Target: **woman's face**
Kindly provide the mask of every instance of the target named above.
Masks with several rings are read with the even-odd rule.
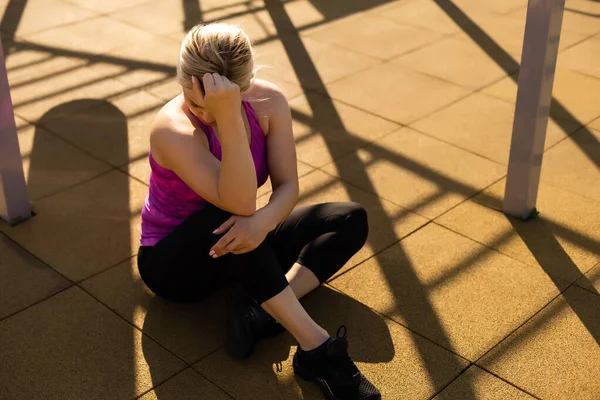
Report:
[[[195,94],[193,90],[189,89],[183,88],[183,94],[185,103],[188,108],[200,121],[206,125],[216,125],[216,120],[212,114],[204,109],[204,102],[203,97],[199,94]]]

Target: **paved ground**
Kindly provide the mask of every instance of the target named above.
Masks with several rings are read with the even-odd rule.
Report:
[[[539,200],[540,219],[526,223],[511,220],[498,211],[503,196],[526,7],[526,0],[405,0],[399,1],[369,0],[0,0],[0,23],[25,170],[36,217],[16,227],[0,226],[0,399],[320,399],[314,387],[294,380],[290,362],[295,346],[289,334],[259,345],[257,356],[242,363],[228,359],[221,344],[225,292],[202,304],[181,306],[157,299],[145,289],[134,266],[139,232],[139,214],[147,191],[147,130],[157,109],[178,91],[173,79],[178,47],[185,30],[200,20],[223,19],[241,24],[256,42],[259,62],[267,66],[259,73],[283,87],[292,105],[300,168],[301,203],[349,199],[362,202],[370,213],[371,232],[368,244],[331,283],[305,299],[306,308],[333,333],[341,322],[348,326],[352,354],[364,372],[381,388],[385,399],[600,399],[600,2],[587,0],[567,0]]]

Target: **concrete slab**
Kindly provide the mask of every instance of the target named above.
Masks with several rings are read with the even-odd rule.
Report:
[[[307,36],[317,40],[333,44],[383,60],[389,59],[431,43],[443,37],[443,35],[432,31],[395,22],[372,13],[367,13],[329,23],[308,33]],[[358,24],[364,24],[368,29],[357,29]]]
[[[579,194],[600,202],[600,131],[586,128],[577,132],[550,150],[544,155],[542,173],[541,177],[542,181]]]
[[[523,222],[508,218],[502,213],[484,206],[488,205],[494,207],[501,206],[505,184],[503,180],[471,201],[462,204],[436,220],[438,223],[532,266],[547,274],[563,288],[563,283],[571,283],[600,261],[600,233],[596,228],[600,215],[600,204],[577,195],[552,186],[541,185],[538,200],[538,209],[541,213],[541,217],[535,220]],[[493,205],[490,199],[494,199],[498,202]],[[585,207],[580,206],[585,203]]]
[[[600,263],[597,266],[591,269],[575,283],[577,285],[593,293],[600,293]]]
[[[141,394],[184,368],[184,363],[142,334],[78,288],[71,288],[0,323],[0,339],[4,345],[0,348],[0,355],[4,362],[0,364],[0,388],[4,396],[13,399],[103,399],[132,398]]]
[[[296,142],[296,150],[298,159],[314,167],[320,167],[344,156],[398,129],[399,125],[327,97],[321,94],[312,92],[299,97],[289,102],[293,119],[293,131]]]
[[[404,128],[381,139],[360,151],[357,155],[353,154],[323,168],[326,172],[334,174],[349,182],[366,190],[375,191],[379,196],[416,212],[428,218],[434,218],[463,201],[467,197],[472,195],[501,178],[505,173],[505,167],[409,129]]]
[[[409,70],[395,64],[385,63],[328,85],[328,92],[334,98],[388,119],[403,124],[408,124],[437,110],[452,103],[468,94],[468,90],[447,82]]]
[[[600,80],[594,77],[557,67],[553,89],[553,95],[555,100],[559,101],[568,113],[553,103],[550,111],[551,115],[563,119],[576,119],[582,124],[586,124],[600,116]],[[510,101],[514,103],[516,101],[517,85],[516,81],[512,77],[508,77],[482,91],[496,97]]]
[[[122,8],[126,8],[131,7],[144,2],[149,1],[147,0],[86,0],[68,0],[72,3],[74,3],[86,8],[103,13],[110,13]]]
[[[47,129],[113,166],[122,166],[136,160],[147,156],[149,147],[149,137],[152,124],[157,113],[165,103],[144,91],[137,91],[109,101],[96,101],[94,106],[71,112],[67,109],[56,115],[48,115],[39,123]]]
[[[54,271],[0,233],[0,320],[56,293],[72,285],[69,281]]]
[[[181,42],[165,37],[153,37],[150,39],[132,43],[124,47],[121,47],[109,53],[108,56],[118,58],[129,71],[116,79],[129,86],[139,86],[145,89],[149,89],[158,84],[173,81],[176,73],[176,67],[179,57]]]
[[[77,281],[103,270],[124,260],[136,253],[139,245],[139,216],[147,191],[147,187],[117,171],[113,171],[92,180],[33,203],[33,209],[37,215],[26,222],[15,227],[0,225],[1,230],[31,252],[71,280]]]
[[[451,400],[468,398],[469,394],[474,391],[477,399],[486,400],[531,400],[535,398],[511,385],[492,375],[474,365],[466,371],[455,381],[434,398],[434,400]]]
[[[453,1],[461,10],[469,12],[480,11],[484,11],[502,15],[514,12],[527,6],[527,0],[509,0],[501,2],[469,0],[457,0]]]
[[[589,36],[600,32],[600,25],[597,17],[600,13],[600,7],[597,2],[584,0],[569,0],[565,5],[565,11],[563,16],[562,27],[563,31],[567,30]],[[526,8],[515,11],[513,15],[521,18],[525,18],[526,12]]]
[[[300,198],[298,206],[343,201],[354,201],[363,205],[367,211],[369,223],[369,237],[366,245],[348,261],[338,274],[345,271],[370,257],[374,254],[391,245],[415,230],[426,224],[428,220],[409,211],[355,187],[344,184],[337,179],[320,171],[314,171],[300,179]],[[258,199],[258,207],[266,204],[269,196],[264,196]]]
[[[513,127],[515,107],[509,103],[478,92],[471,95],[446,108],[412,124],[411,127],[502,164],[507,165],[508,161]],[[580,126],[572,121],[564,122],[561,127],[556,122],[549,120],[545,143],[545,147],[548,148],[565,138]],[[544,169],[548,161],[544,159]]]
[[[498,253],[435,224],[430,224],[395,245],[382,252],[359,267],[336,279],[330,284],[361,302],[443,346],[452,349],[469,360],[476,360],[498,343],[560,293],[545,273]]]
[[[20,36],[25,36],[51,28],[92,18],[98,15],[98,14],[87,9],[64,1],[54,0],[47,0],[28,3],[23,7],[22,2],[12,2],[6,8],[0,7],[7,16],[15,15],[14,18],[3,18],[1,29],[4,32]],[[18,14],[21,18],[15,18]]]
[[[514,71],[506,71],[502,68],[482,49],[478,45],[467,39],[454,37],[444,39],[418,50],[394,59],[392,62],[407,68],[440,78],[471,89],[478,89],[499,80],[508,73],[516,71],[517,65]],[[463,62],[468,58],[469,62]]]
[[[467,12],[468,17],[494,42],[512,57],[516,61],[520,64],[522,53],[526,19],[524,13],[513,15],[498,15],[494,13],[478,11],[472,12]],[[565,49],[586,38],[588,35],[562,29],[559,45],[559,51]],[[455,37],[471,41],[475,44],[474,39],[478,40],[483,38],[478,35],[473,38],[468,34],[474,34],[474,32],[467,32],[461,31]],[[510,2],[478,2],[483,6],[498,4],[501,8],[503,4],[508,6]],[[521,10],[527,9],[527,2],[522,2],[524,6]],[[462,6],[460,10],[467,11]],[[476,4],[473,4],[472,8],[476,8]],[[467,0],[466,1],[473,2],[473,0]],[[492,49],[483,49],[490,51]]]
[[[62,190],[92,178],[110,170],[111,166],[94,158],[42,128],[29,125],[25,120],[15,117],[18,128],[18,136],[24,171],[28,186],[29,199],[34,200]]]
[[[466,361],[396,324],[383,318],[355,300],[324,286],[302,301],[310,315],[333,335],[340,324],[345,324],[348,330],[349,352],[363,373],[381,390],[383,398],[404,398],[411,399],[428,398],[455,377],[467,365]],[[221,350],[200,361],[194,367],[237,399],[306,399],[321,398],[320,391],[314,384],[305,382],[294,377],[291,362],[297,347],[288,333],[260,343],[254,356],[241,362],[232,360]]]
[[[445,34],[452,34],[458,32],[461,28],[436,4],[430,1],[412,0],[395,2],[381,6],[374,10],[384,17],[399,22],[421,27]]]
[[[153,38],[153,34],[118,21],[114,19],[103,16],[94,18],[68,25],[46,30],[40,33],[22,36],[23,38],[31,42],[48,46],[95,54],[102,54],[119,47],[138,41],[143,41]],[[102,31],[102,36],[97,33]]]
[[[112,19],[120,21],[144,31],[151,32],[157,35],[162,35],[172,33],[185,32],[185,8],[180,4],[176,4],[159,0],[152,0],[146,1],[132,7],[128,7],[115,12],[110,15]]]
[[[597,36],[584,41],[579,44],[572,47],[560,54],[558,61],[558,66],[569,69],[600,78],[600,37]],[[598,15],[600,18],[600,10]]]
[[[26,71],[20,71],[18,79],[9,78],[15,114],[31,122],[44,118],[48,112],[55,113],[57,109],[67,106],[71,112],[88,107],[95,101],[107,99],[121,95],[130,91],[135,91],[135,87],[129,87],[114,79],[118,75],[126,73],[124,67],[111,64],[102,63],[87,65],[86,56],[80,57],[68,57],[69,61],[63,64],[52,60],[48,61],[51,65],[47,69],[43,64],[39,68],[39,75],[35,76],[35,68],[30,68]],[[51,57],[51,53],[45,52],[43,53]]]
[[[255,61],[257,65],[264,65],[266,72],[273,76],[306,89],[322,89],[323,85],[374,66],[380,62],[373,58],[332,45],[308,38],[301,37],[290,33],[284,33],[279,36],[280,40],[271,42],[256,48]],[[306,58],[305,53],[311,58]]]
[[[194,370],[190,368],[178,374],[164,383],[139,398],[139,400],[157,400],[166,399],[189,400],[195,400],[200,397],[208,399],[221,400],[228,400],[232,398]]]
[[[492,372],[541,398],[560,398],[595,399],[600,391],[600,383],[597,378],[600,371],[600,296],[588,292],[576,286],[573,286],[477,363]]]
[[[193,363],[218,348],[222,343],[223,332],[225,321],[227,293],[223,292],[211,297],[205,301],[194,304],[186,304],[167,301],[155,296],[142,281],[137,268],[137,257],[133,258],[119,265],[81,282],[82,287],[107,306],[169,350],[187,362]]]

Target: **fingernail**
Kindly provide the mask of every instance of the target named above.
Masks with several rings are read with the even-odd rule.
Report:
[[[209,256],[214,256],[215,255],[215,251],[213,250],[212,249],[209,253]]]
[[[214,258],[218,258],[218,255],[217,254],[213,254],[212,257]]]
[[[216,234],[218,231],[218,229],[217,229],[213,231],[213,234]]]

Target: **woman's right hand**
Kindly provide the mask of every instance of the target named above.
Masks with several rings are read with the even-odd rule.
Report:
[[[240,114],[241,96],[239,86],[231,81],[226,77],[215,73],[211,74],[207,73],[202,77],[204,89],[204,108],[216,118],[217,123],[231,117]],[[197,87],[197,91],[200,92],[199,87],[199,83],[196,77],[193,77],[193,84]]]

